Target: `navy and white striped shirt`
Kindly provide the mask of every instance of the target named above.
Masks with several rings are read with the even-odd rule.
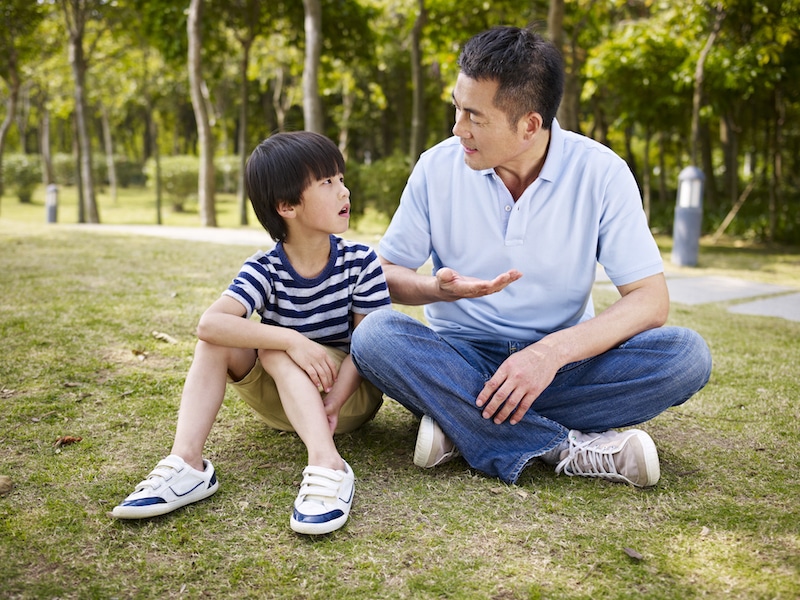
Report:
[[[268,253],[260,251],[249,258],[224,294],[233,297],[244,305],[247,319],[254,313],[258,313],[262,323],[295,329],[313,341],[349,352],[352,324],[352,313],[365,314],[390,306],[391,302],[383,272],[376,254],[370,247],[330,235],[331,250],[329,262],[320,274],[311,280],[298,274],[291,265],[280,242]]]

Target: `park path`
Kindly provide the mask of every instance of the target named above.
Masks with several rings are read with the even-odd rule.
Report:
[[[665,264],[666,273],[671,302],[690,305],[720,302],[730,303],[728,310],[732,313],[773,317],[800,322],[800,289],[723,276],[693,276],[669,272],[669,265]],[[274,247],[274,242],[265,231],[256,229],[244,229],[142,225],[64,225],[60,227],[70,227],[107,233],[138,235],[211,243],[241,245],[266,250]],[[602,268],[598,268],[597,285],[603,287],[612,287]]]

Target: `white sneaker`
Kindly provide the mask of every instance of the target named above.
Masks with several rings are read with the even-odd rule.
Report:
[[[568,434],[569,448],[561,452],[561,461],[556,467],[556,473],[563,473],[569,476],[599,477],[610,481],[627,483],[639,487],[654,486],[660,478],[660,469],[658,455],[654,442],[646,432],[634,428],[623,432],[607,431],[603,433],[586,434],[573,429]]]
[[[303,471],[303,479],[298,496],[294,503],[290,524],[291,528],[298,533],[313,535],[326,534],[341,528],[348,518],[354,495],[354,473],[346,461],[344,471],[309,465]]]
[[[420,422],[414,453],[414,464],[423,468],[431,468],[443,464],[460,455],[459,451],[431,417],[424,415]]]
[[[215,493],[219,487],[214,468],[210,461],[204,460],[204,471],[199,471],[190,466],[178,455],[171,455],[158,463],[156,467],[135,489],[125,500],[113,509],[112,516],[121,519],[134,519],[147,518],[162,515],[181,507],[208,497]]]

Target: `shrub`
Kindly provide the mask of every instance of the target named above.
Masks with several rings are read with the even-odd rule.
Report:
[[[235,155],[229,155],[227,156],[215,157],[215,183],[216,191],[222,193],[236,193],[239,173],[239,156]]]
[[[401,195],[411,170],[407,156],[398,151],[390,156],[376,161],[370,164],[348,164],[345,179],[346,184],[350,189],[355,215],[363,214],[366,207],[370,207],[390,218],[397,209]]]
[[[186,201],[197,194],[197,190],[199,171],[199,159],[194,156],[176,156],[162,157],[160,161],[162,190],[171,200],[175,211],[182,212]],[[147,186],[154,189],[156,178],[155,163],[154,159],[149,159],[145,166],[145,173],[147,177]]]
[[[9,154],[3,157],[3,177],[4,185],[9,189],[14,190],[21,203],[30,203],[34,189],[42,182],[42,171],[40,159],[39,155],[17,154]]]

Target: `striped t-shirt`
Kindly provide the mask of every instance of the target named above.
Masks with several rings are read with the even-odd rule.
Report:
[[[280,242],[268,253],[260,251],[249,258],[224,294],[236,299],[246,307],[246,318],[258,312],[262,323],[294,329],[316,342],[349,352],[352,327],[352,313],[365,314],[390,306],[389,292],[377,255],[370,247],[330,235],[331,250],[329,262],[320,274],[311,280],[298,274],[291,265]]]

